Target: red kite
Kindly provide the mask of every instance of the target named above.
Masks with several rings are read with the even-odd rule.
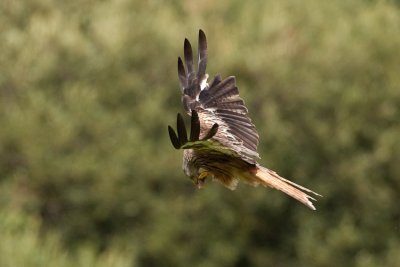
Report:
[[[222,80],[220,75],[216,75],[211,82],[207,83],[208,76],[206,72],[207,58],[207,43],[205,33],[200,29],[198,44],[198,57],[197,70],[194,69],[193,54],[190,42],[185,38],[184,45],[184,55],[185,65],[179,56],[178,61],[178,74],[181,87],[183,107],[191,118],[191,130],[188,138],[184,121],[179,112],[177,118],[177,135],[170,125],[168,129],[171,142],[176,149],[183,149],[183,171],[201,189],[207,177],[220,182],[229,189],[234,190],[240,180],[255,186],[260,184],[266,187],[271,187],[281,191],[301,202],[310,208],[316,210],[311,200],[316,200],[307,193],[320,195],[280,176],[275,172],[264,167],[257,163],[259,156],[257,149],[259,136],[253,123],[247,115],[248,111],[239,95],[234,75]]]

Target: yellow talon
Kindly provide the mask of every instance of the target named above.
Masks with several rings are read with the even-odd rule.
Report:
[[[203,172],[199,174],[198,179],[199,180],[203,180],[210,174],[206,171],[203,171]]]

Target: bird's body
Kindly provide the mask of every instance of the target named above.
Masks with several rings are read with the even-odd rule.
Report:
[[[201,188],[206,178],[211,178],[222,183],[223,185],[232,190],[236,188],[240,178],[245,178],[247,173],[249,173],[255,169],[256,165],[247,162],[233,155],[224,154],[218,151],[209,151],[189,149],[184,151],[183,165],[192,168],[199,171],[199,173],[203,175],[194,177],[194,181],[196,185]],[[185,173],[190,175],[190,171]]]
[[[236,84],[235,77],[231,76],[223,80],[217,74],[209,85],[207,82],[208,76],[205,72],[207,61],[207,45],[205,33],[200,29],[199,34],[198,63],[196,72],[193,66],[193,57],[191,43],[185,38],[184,50],[186,69],[180,57],[178,61],[178,74],[182,90],[182,102],[187,114],[191,116],[191,127],[190,138],[188,138],[183,118],[178,113],[177,124],[178,136],[172,128],[168,127],[172,144],[178,149],[184,149],[183,164],[184,173],[191,178],[198,187],[202,187],[206,178],[211,178],[220,182],[228,188],[234,190],[240,180],[255,186],[259,184],[277,189],[286,193],[311,208],[315,209],[310,199],[315,200],[305,192],[317,194],[310,190],[285,179],[274,172],[258,164],[259,156],[257,150],[259,136],[254,125],[248,116],[244,102],[239,96],[239,92]]]

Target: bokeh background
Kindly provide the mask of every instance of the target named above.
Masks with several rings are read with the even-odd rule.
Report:
[[[143,1],[121,0],[111,1],[1,0],[0,8],[0,266],[202,266],[206,267],[221,266],[400,266],[400,10],[398,1],[290,1]],[[176,68],[177,57],[183,54],[183,40],[187,36],[197,48],[197,35],[200,28],[207,33],[209,48],[208,74],[235,75],[243,98],[259,131],[261,163],[289,178],[324,195],[318,199],[316,213],[275,190],[240,185],[234,193],[215,183],[207,183],[205,190],[197,190],[181,170],[181,152],[171,148],[166,125],[175,124],[176,112],[182,112]]]

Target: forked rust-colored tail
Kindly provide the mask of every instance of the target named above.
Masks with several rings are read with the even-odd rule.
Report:
[[[275,172],[264,167],[258,166],[255,174],[256,178],[260,184],[265,185],[263,186],[274,188],[283,192],[301,202],[310,208],[314,210],[316,209],[311,201],[312,200],[316,201],[317,200],[306,193],[311,193],[317,196],[321,196],[321,195],[310,190],[286,179],[280,176]]]

